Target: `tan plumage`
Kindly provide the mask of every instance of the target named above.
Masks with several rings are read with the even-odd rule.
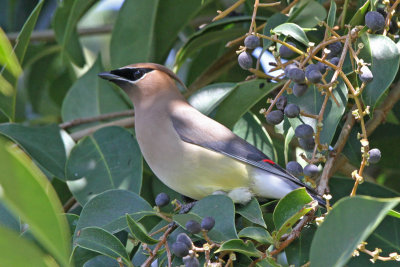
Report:
[[[175,81],[185,86],[172,71],[161,65],[150,63],[140,63],[126,66],[116,70],[99,74],[103,78],[111,81],[123,88],[133,102],[135,110],[135,126],[136,136],[143,155],[150,167],[162,182],[179,193],[198,200],[213,193],[226,193],[232,198],[234,202],[247,203],[253,195],[268,198],[280,198],[289,192],[304,185],[298,180],[274,163],[266,163],[262,161],[269,158],[260,151],[237,136],[226,127],[202,114],[187,103],[176,85]]]

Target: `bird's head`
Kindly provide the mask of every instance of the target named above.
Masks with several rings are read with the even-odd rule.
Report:
[[[137,64],[128,65],[108,72],[104,72],[97,74],[103,79],[111,81],[123,89],[134,102],[143,101],[144,98],[149,98],[158,96],[164,93],[180,93],[175,84],[175,81],[179,82],[184,88],[186,88],[182,81],[169,69],[161,65],[153,63],[139,63]]]

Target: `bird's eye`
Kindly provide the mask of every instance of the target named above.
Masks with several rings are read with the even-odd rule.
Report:
[[[141,78],[145,73],[139,69],[137,69],[133,71],[133,80],[137,80]]]

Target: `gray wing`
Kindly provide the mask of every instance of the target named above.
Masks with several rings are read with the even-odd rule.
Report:
[[[236,135],[223,125],[207,117],[191,107],[183,113],[171,115],[171,120],[176,131],[182,140],[189,143],[201,146],[208,149],[221,153],[233,158],[269,172],[291,181],[298,185],[308,187],[302,183],[302,182],[272,161],[262,152],[255,147]]]

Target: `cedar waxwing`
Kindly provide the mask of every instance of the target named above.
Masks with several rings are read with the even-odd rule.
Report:
[[[181,94],[175,82],[177,81],[185,87],[182,81],[169,69],[161,65],[150,63],[141,63],[126,66],[109,72],[100,73],[99,76],[116,84],[124,90],[133,102],[135,113],[135,127],[136,137],[145,160],[159,179],[170,188],[184,195],[197,200],[212,194],[226,194],[236,203],[244,204],[250,201],[252,196],[278,199],[295,189],[306,186],[307,192],[323,206],[326,202],[310,188],[271,160],[262,152],[236,135],[226,127],[201,113],[191,106]]]

